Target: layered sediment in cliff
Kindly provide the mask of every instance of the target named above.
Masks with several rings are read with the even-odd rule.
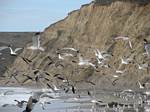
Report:
[[[103,5],[95,3],[94,2],[89,4],[84,5],[78,10],[69,13],[66,18],[51,25],[41,34],[41,43],[45,50],[44,52],[38,51],[33,51],[28,49],[24,49],[23,53],[20,55],[29,59],[32,60],[31,66],[27,65],[19,56],[13,65],[8,71],[16,72],[16,69],[21,72],[16,76],[21,83],[27,77],[22,74],[29,74],[30,76],[34,76],[33,72],[33,68],[48,72],[51,75],[45,75],[50,81],[41,80],[45,83],[49,83],[54,82],[55,84],[57,79],[53,77],[56,74],[62,74],[63,77],[66,77],[73,82],[71,83],[79,82],[75,85],[80,85],[80,87],[87,85],[86,87],[90,87],[92,85],[83,80],[87,80],[95,83],[98,88],[103,88],[107,89],[111,87],[116,89],[119,88],[138,88],[137,81],[142,79],[150,74],[149,69],[145,70],[139,70],[137,64],[150,63],[150,59],[146,56],[143,55],[144,51],[144,46],[143,39],[150,41],[150,4],[148,3],[140,5],[140,4],[133,2],[116,1],[109,4]],[[94,64],[95,58],[94,49],[99,49],[100,51],[104,51],[108,52],[113,55],[106,63],[109,65],[109,68],[104,67],[100,67],[96,70],[90,66],[79,66],[77,61],[79,61],[78,56],[73,58],[68,58],[64,60],[59,60],[56,51],[65,47],[72,47],[78,49],[83,56],[87,59],[91,59]],[[132,44],[133,48],[131,49],[128,44],[128,41],[114,40],[115,36],[128,36]],[[121,61],[120,57],[125,57],[123,56],[134,59],[131,64],[125,65],[120,65]],[[6,80],[9,81],[8,85],[14,85],[17,83],[15,80],[11,81],[7,78],[4,80],[1,80],[1,83],[6,83]],[[115,75],[119,75],[119,79],[115,81],[116,85],[112,85],[112,82],[116,79],[111,75]],[[114,71],[119,70],[123,70],[126,69],[124,74],[118,74]],[[32,85],[35,81],[28,81],[23,85]],[[49,64],[51,60],[47,57],[49,56],[53,59],[53,64]],[[8,73],[5,73],[6,76],[9,76]],[[72,61],[76,61],[77,63],[73,63]],[[58,81],[60,84],[61,82],[59,79]],[[27,45],[30,46],[31,42]],[[59,66],[54,66],[57,64]]]

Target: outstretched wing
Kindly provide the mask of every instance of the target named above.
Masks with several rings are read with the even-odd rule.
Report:
[[[133,48],[132,45],[131,41],[129,39],[129,45],[131,49]]]
[[[40,48],[40,36],[38,34],[37,38],[38,48]]]
[[[32,42],[34,47],[38,48],[39,44],[39,36],[33,36],[32,38]]]
[[[13,51],[16,52],[22,49],[23,48],[17,48]]]

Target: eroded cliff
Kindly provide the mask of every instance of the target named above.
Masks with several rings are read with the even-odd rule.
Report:
[[[63,77],[69,79],[74,85],[76,82],[76,86],[80,85],[80,87],[89,87],[93,85],[84,81],[87,80],[95,83],[98,88],[124,88],[138,88],[137,81],[140,80],[146,76],[150,75],[149,68],[145,70],[138,70],[138,64],[146,63],[149,64],[150,60],[148,57],[143,55],[144,51],[144,45],[143,38],[150,42],[150,4],[148,3],[140,5],[136,2],[115,1],[109,4],[103,5],[92,2],[92,3],[84,5],[78,10],[69,13],[66,18],[51,25],[41,34],[41,43],[45,50],[44,52],[25,49],[20,56],[30,59],[32,62],[30,66],[23,61],[19,56],[13,65],[9,70],[13,73],[18,71],[17,77],[20,83],[27,78],[24,74],[28,74],[34,77],[33,69],[38,69],[42,71],[46,71],[50,75],[44,75],[48,80],[41,79],[45,84],[50,83],[62,83],[61,80],[52,77],[57,74],[62,74]],[[101,51],[105,51],[111,54],[113,56],[106,62],[110,67],[100,67],[95,70],[92,66],[78,66],[78,60],[79,62],[78,56],[72,58],[68,58],[64,60],[58,60],[57,50],[65,47],[72,47],[78,49],[85,59],[90,59],[92,63],[96,62],[94,51],[95,49],[99,49]],[[6,78],[0,81],[1,83],[10,85],[14,85],[18,82],[14,79],[9,80],[10,73],[5,73]],[[113,39],[118,36],[128,36],[132,44],[133,48],[129,48],[128,41],[117,40]],[[128,65],[121,65],[121,60],[120,58],[125,56],[134,60]],[[115,70],[123,70],[126,69],[125,74],[117,74]],[[111,84],[116,78],[111,75],[119,75],[119,79],[115,81],[114,85]],[[22,85],[33,85],[34,81],[28,81]],[[51,61],[49,57],[53,58]],[[32,44],[28,44],[29,47]],[[52,61],[52,64],[49,63]]]

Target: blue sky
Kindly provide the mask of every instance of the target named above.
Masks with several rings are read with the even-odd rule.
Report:
[[[14,32],[19,31],[19,32],[24,31],[43,31],[44,29],[45,28],[51,24],[60,20],[67,16],[68,12],[73,11],[71,10],[79,9],[82,4],[85,4],[91,2],[91,0],[59,0],[59,3],[58,0],[0,0],[0,32],[6,31],[4,32],[10,31]]]

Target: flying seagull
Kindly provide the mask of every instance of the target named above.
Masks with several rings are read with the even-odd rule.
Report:
[[[79,56],[79,61],[78,65],[89,65],[95,68],[97,67],[92,63],[88,61],[91,61],[87,59],[83,59],[83,58],[80,54]]]
[[[64,58],[59,54],[58,53],[58,57],[60,60],[64,60]]]
[[[138,69],[140,70],[144,70],[148,68],[148,64],[146,63],[139,65],[138,63]]]
[[[144,41],[144,48],[145,50],[147,55],[150,56],[150,43],[148,43],[148,42],[145,38]]]
[[[22,108],[24,103],[27,103],[27,101],[21,100],[23,101],[13,100],[18,103],[16,105],[21,108]]]
[[[78,52],[80,51],[74,48],[61,48],[65,50],[66,49],[67,50],[71,50],[77,52]]]
[[[129,38],[130,37],[124,36],[119,36],[114,38],[116,39],[114,40],[118,40],[121,39],[125,41],[128,41],[129,45],[132,50],[132,47],[133,49],[132,44]]]
[[[124,60],[121,56],[121,64],[130,64],[128,63],[132,61],[133,60],[129,58],[125,59]]]
[[[47,93],[42,93],[44,94],[41,94],[38,102],[40,103],[38,104],[41,104],[43,110],[45,110],[45,104],[50,104],[50,103],[49,99],[53,99],[55,98],[49,95],[51,94]]]
[[[126,72],[126,68],[125,70],[116,70],[116,73],[120,74],[124,74],[122,73]]]
[[[140,89],[144,89],[144,85],[141,84],[139,80],[138,83]]]
[[[104,57],[103,57],[101,52],[97,49],[95,51],[94,49],[95,55],[98,59],[104,59]]]
[[[8,47],[10,50],[10,55],[15,56],[17,55],[17,51],[21,50],[23,48],[17,48],[14,50],[12,49],[10,45]]]
[[[32,42],[32,46],[28,47],[28,49],[37,50],[45,51],[44,50],[44,48],[40,46],[40,33],[38,32],[34,34],[36,35],[34,37],[33,35]]]

